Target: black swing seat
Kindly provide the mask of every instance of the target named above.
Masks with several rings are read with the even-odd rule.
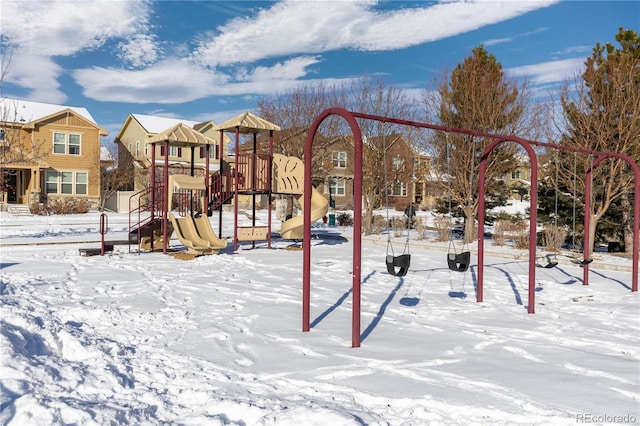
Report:
[[[469,250],[458,254],[454,253],[448,253],[447,260],[449,269],[453,271],[459,272],[463,272],[467,271],[470,265],[470,254]]]
[[[536,266],[539,267],[547,269],[550,269],[555,267],[560,263],[556,261],[547,261],[549,262],[545,264],[541,264],[537,263]]]
[[[387,255],[386,258],[386,264],[388,273],[394,276],[402,277],[406,275],[409,269],[410,263],[411,254],[403,254],[399,256]]]
[[[571,262],[580,266],[584,266],[589,264],[594,261],[592,260],[594,259],[583,259],[583,260],[575,258],[570,258]]]

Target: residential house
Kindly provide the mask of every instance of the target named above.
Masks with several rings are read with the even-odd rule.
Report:
[[[437,200],[442,194],[438,191],[437,187],[434,183],[438,178],[432,169],[431,156],[426,154],[417,154],[414,173],[415,180],[414,187],[414,195],[415,193],[414,204],[416,205],[416,209],[427,210],[435,209],[437,204]]]
[[[100,192],[100,144],[102,136],[107,136],[108,132],[98,125],[86,108],[4,98],[0,101],[0,166],[2,181],[0,200],[1,204],[28,204],[52,201],[56,199],[71,200],[86,200],[94,207],[99,204]]]
[[[225,134],[224,139],[220,144],[220,132],[212,130],[215,125],[212,121],[202,122],[139,114],[129,114],[115,138],[115,142],[118,146],[119,164],[134,167],[134,178],[130,190],[138,191],[148,187],[149,183],[152,154],[152,145],[147,142],[152,137],[180,123],[186,125],[200,133],[218,142],[209,150],[209,173],[228,168],[229,159],[227,149],[230,140]],[[203,147],[193,154],[189,148],[171,147],[168,152],[170,167],[174,173],[189,173],[193,159],[194,174],[204,174],[206,162],[206,153]],[[156,166],[163,166],[165,156],[164,147],[157,143],[155,155]]]
[[[530,196],[531,184],[531,167],[529,157],[524,155],[521,155],[516,158],[515,164],[511,172],[499,177],[509,189],[509,199],[521,201],[528,200]]]
[[[415,155],[413,149],[400,134],[386,135],[384,143],[378,143],[375,138],[370,141],[363,140],[363,179],[367,179],[366,172],[368,168],[380,171],[379,166],[373,159],[380,156],[374,154],[375,146],[385,145],[386,151],[383,156],[386,162],[383,169],[386,180],[383,184],[388,192],[382,196],[381,202],[397,209],[404,210],[414,200],[414,184],[413,180]],[[353,209],[354,157],[353,136],[335,139],[326,151],[326,181],[317,188],[329,198],[331,205],[338,209]]]

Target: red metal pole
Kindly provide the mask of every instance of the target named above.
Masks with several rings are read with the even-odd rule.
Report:
[[[591,206],[592,184],[592,174],[594,163],[586,170],[585,177],[585,199],[584,206],[585,204],[584,221],[583,244],[583,262],[582,266],[583,270],[583,285],[589,285],[589,266],[585,261],[591,258],[590,225]]]
[[[238,248],[238,190],[239,174],[238,170],[239,152],[239,126],[236,126],[235,133],[236,140],[235,153],[235,166],[234,189],[234,237],[233,235],[234,253]]]
[[[361,236],[362,218],[362,139],[361,132],[353,113],[341,108],[331,108],[322,112],[313,123],[308,133],[305,145],[305,154],[304,205],[311,206],[312,174],[311,156],[313,139],[320,124],[330,115],[340,115],[348,122],[354,137],[354,205],[352,287],[353,298],[352,315],[352,347],[359,347],[361,342],[360,332],[361,302],[361,254],[362,240]],[[303,331],[309,331],[310,323],[310,252],[311,230],[311,213],[309,208],[303,212],[304,220],[303,257]]]
[[[538,176],[537,163],[537,157],[534,150],[529,142],[521,139],[514,140],[500,139],[496,139],[486,147],[482,155],[479,167],[478,220],[479,224],[478,237],[478,269],[477,302],[483,301],[483,278],[484,256],[484,236],[485,204],[484,199],[486,172],[486,163],[489,153],[502,142],[514,142],[522,146],[528,153],[531,165],[531,178],[530,205],[532,206],[530,210],[529,237],[529,263],[528,268],[529,272],[528,285],[528,313],[535,313],[535,292],[536,254],[537,198],[537,180]]]
[[[310,329],[310,296],[311,288],[310,284],[311,268],[311,208],[303,209],[303,240],[302,244],[303,252],[303,270],[302,303],[302,331],[307,333]],[[327,117],[331,115],[330,110],[325,110],[315,119],[310,128],[305,142],[304,169],[304,190],[303,195],[304,205],[311,206],[312,178],[312,155],[311,157],[313,141],[318,128]]]
[[[537,210],[538,172],[537,157],[532,147],[529,143],[521,144],[529,154],[531,166],[530,201],[530,214],[529,259],[529,271],[528,304],[528,313],[532,314],[535,313],[536,270],[537,222]]]
[[[479,184],[478,195],[479,199],[478,206],[478,224],[479,228],[478,233],[477,275],[477,279],[476,302],[483,302],[483,288],[484,266],[484,233],[485,211],[485,201],[484,197],[485,193],[486,163],[488,152],[482,155],[479,165]]]
[[[210,165],[210,152],[211,148],[210,144],[205,144],[205,158],[206,156],[205,165],[205,187],[204,202],[204,206],[202,206],[203,210],[202,214],[208,216],[209,203],[210,183],[211,179],[210,178],[210,173],[209,169]]]
[[[151,169],[150,173],[151,199],[150,214],[153,221],[155,217],[156,193],[155,185],[156,177],[156,144],[151,144],[152,149],[151,152]],[[140,241],[141,237],[140,226],[140,200],[138,200],[138,254],[140,254]],[[151,249],[154,250],[153,238],[151,241]]]
[[[269,157],[267,163],[268,204],[268,213],[267,236],[267,244],[268,248],[271,248],[271,236],[272,214],[272,174],[273,152],[273,130],[270,130],[269,135]]]
[[[222,163],[224,143],[224,130],[220,130],[220,143],[217,154],[218,156],[218,160],[219,168],[218,172],[220,176],[220,184],[219,189],[221,196],[224,188],[225,192],[229,186],[224,186],[222,172]],[[222,235],[222,214],[223,210],[222,205],[220,207],[218,221],[219,226],[219,230],[218,234],[219,238],[223,238]],[[226,197],[226,191],[225,194]]]
[[[163,254],[167,254],[168,244],[168,228],[167,224],[168,218],[168,211],[172,207],[168,205],[168,199],[169,191],[173,190],[172,188],[168,188],[169,169],[169,141],[165,140],[164,160],[163,183],[164,187],[163,202],[162,227],[163,231]],[[155,182],[154,184],[154,192],[156,191]]]
[[[105,252],[105,235],[107,231],[108,225],[108,221],[107,216],[104,212],[100,216],[100,223],[101,245],[101,256],[104,256]]]

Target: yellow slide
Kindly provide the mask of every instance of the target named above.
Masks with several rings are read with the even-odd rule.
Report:
[[[187,248],[188,252],[199,255],[208,254],[215,254],[219,250],[213,249],[208,241],[202,239],[197,233],[194,222],[190,216],[182,217],[176,217],[173,213],[169,213],[169,218],[176,234],[180,242]]]
[[[274,172],[273,170],[274,182],[274,192],[288,194],[299,195],[298,200],[304,212],[304,209],[304,166],[303,161],[296,157],[289,157],[275,153],[273,157]],[[304,217],[302,214],[283,222],[280,230],[280,234],[283,239],[302,239],[304,234]],[[312,186],[311,203],[311,222],[314,222],[326,215],[328,211],[328,200],[314,188]]]
[[[301,214],[283,222],[280,230],[280,234],[283,239],[294,239],[296,240],[303,239],[304,229],[304,218],[303,214]],[[311,207],[311,222],[313,223],[327,214],[328,210],[328,200],[314,188],[312,186]],[[303,200],[304,196],[300,196],[298,200],[304,212]]]
[[[226,248],[227,244],[225,240],[218,238],[213,230],[207,216],[201,216],[197,218],[193,218],[190,214],[184,217],[176,217],[173,213],[169,213],[169,218],[173,228],[179,240],[187,249],[189,253],[198,254],[217,254],[219,250]],[[206,189],[203,177],[198,177],[183,175],[173,175],[169,177],[169,185],[168,204],[172,205],[173,190],[186,190],[203,191]]]
[[[210,222],[208,218],[204,215],[193,219],[193,220],[198,236],[209,243],[211,248],[212,249],[217,251],[226,248],[227,244],[226,240],[218,238],[213,230]]]

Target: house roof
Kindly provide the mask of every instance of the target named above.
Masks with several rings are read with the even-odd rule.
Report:
[[[180,122],[175,125],[149,138],[148,143],[155,143],[169,141],[169,144],[173,146],[189,146],[200,145],[215,144],[216,142],[212,139],[193,129],[183,122]]]
[[[257,133],[269,131],[279,131],[280,127],[249,112],[245,112],[214,127],[214,130],[233,131],[238,128],[240,133]]]
[[[17,123],[25,125],[33,124],[46,118],[55,115],[64,111],[70,111],[83,118],[93,124],[101,130],[101,134],[108,135],[107,131],[99,126],[86,108],[38,102],[9,98],[0,98],[0,120],[9,123]]]
[[[107,162],[111,162],[115,161],[114,157],[113,156],[106,147],[102,146],[100,148],[100,161]]]
[[[192,128],[202,123],[195,121],[188,120],[166,117],[145,115],[141,114],[130,114],[149,134],[157,134],[162,132],[180,123],[182,123]]]

